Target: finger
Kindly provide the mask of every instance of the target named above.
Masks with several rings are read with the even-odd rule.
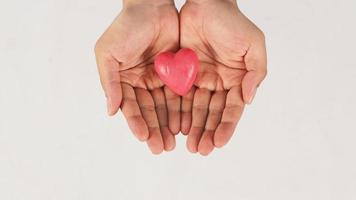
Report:
[[[210,101],[211,93],[209,90],[205,89],[197,89],[194,95],[192,113],[192,124],[188,135],[187,142],[187,147],[190,152],[195,153],[197,152],[200,139],[205,126]]]
[[[97,64],[100,77],[101,84],[106,96],[107,100],[107,109],[108,115],[112,116],[112,115],[116,114],[120,106],[122,98],[122,93],[120,81],[119,68],[119,64],[114,57],[105,53],[104,54],[102,49],[96,47],[95,51]]]
[[[239,86],[233,86],[229,91],[226,98],[226,102],[221,121],[216,130],[214,136],[214,143],[215,147],[221,147],[225,145],[230,139],[234,132],[236,126],[242,114],[244,107],[244,103],[242,99],[241,88],[237,87]]]
[[[254,97],[256,93],[257,88],[263,80],[265,77],[267,73],[267,59],[265,43],[264,38],[262,33],[261,39],[256,42],[250,48],[245,56],[245,60],[247,72],[244,77],[242,81],[242,90],[243,98],[245,103],[248,104],[252,103]]]
[[[155,109],[155,105],[151,95],[147,90],[139,88],[135,88],[135,92],[138,104],[140,108],[143,117],[146,122],[150,134],[148,140],[147,138],[147,143],[149,147],[153,154],[160,154],[163,150],[163,141],[160,130],[156,112]]]
[[[164,87],[165,96],[167,104],[168,112],[168,116],[169,128],[173,134],[178,134],[180,130],[180,112],[181,100],[180,96],[172,92],[168,87]]]
[[[192,111],[193,99],[195,91],[195,87],[192,87],[188,94],[182,97],[181,110],[181,132],[185,135],[187,135],[189,132],[191,126],[192,118]]]
[[[210,102],[208,115],[207,120],[203,134],[198,146],[198,150],[201,155],[208,155],[214,148],[213,136],[216,129],[221,120],[222,114],[225,106],[226,96],[227,91],[218,91],[213,94]]]
[[[154,102],[160,128],[162,135],[164,146],[165,151],[170,151],[174,149],[175,145],[175,138],[171,131],[169,130],[168,125],[168,114],[165,96],[163,90],[160,88],[158,88],[151,91],[151,92]]]
[[[148,127],[141,113],[139,106],[138,106],[135,93],[132,87],[127,84],[122,84],[122,93],[123,95],[121,107],[123,113],[131,130],[134,134],[140,141],[144,141],[148,139],[149,135]]]

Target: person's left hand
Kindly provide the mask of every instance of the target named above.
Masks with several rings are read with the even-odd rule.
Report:
[[[245,104],[251,103],[257,88],[266,75],[266,53],[264,37],[263,33],[249,20],[239,11],[235,0],[187,0],[180,13],[180,36],[181,48],[190,48],[196,51],[201,63],[201,68],[195,82],[196,89],[193,88],[190,94],[182,98],[182,110],[181,131],[188,135],[187,142],[187,148],[193,153],[198,152],[203,155],[207,155],[216,147],[222,147],[229,141],[242,114]]]

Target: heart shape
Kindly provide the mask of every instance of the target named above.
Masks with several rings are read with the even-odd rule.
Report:
[[[158,55],[155,59],[154,64],[155,70],[158,74],[161,80],[174,92],[179,95],[183,96],[187,94],[193,85],[197,75],[199,68],[199,61],[197,56],[195,52],[188,48],[182,48],[177,53],[167,52],[163,52]]]

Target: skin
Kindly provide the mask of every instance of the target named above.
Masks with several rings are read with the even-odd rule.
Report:
[[[264,36],[261,30],[260,30],[240,12],[235,1],[225,0],[190,0],[185,4],[180,13],[180,44],[181,48],[186,47],[195,50],[201,62],[201,69],[198,74],[195,84],[196,88],[187,96],[183,97],[182,102],[182,115],[181,126],[182,132],[188,135],[187,142],[187,149],[193,153],[199,152],[202,155],[207,155],[216,147],[222,147],[228,142],[233,134],[244,109],[245,105],[251,103],[255,95],[258,86],[266,75],[266,52]]]
[[[154,57],[159,53],[163,51],[175,51],[179,49],[179,30],[178,13],[172,1],[163,1],[158,0],[154,1],[137,0],[135,1],[124,1],[124,8],[111,25],[99,39],[96,44],[95,51],[100,79],[107,98],[108,115],[114,115],[121,108],[124,115],[130,128],[136,137],[141,141],[146,141],[153,154],[159,154],[164,150],[169,151],[174,149],[175,145],[175,139],[174,135],[178,133],[180,129],[180,97],[176,95],[163,85],[154,70],[153,65]]]
[[[236,2],[228,0],[188,0],[182,9],[179,16],[172,0],[126,0],[122,11],[96,43],[95,50],[100,79],[107,99],[108,115],[114,115],[121,108],[131,130],[139,140],[146,141],[152,153],[157,154],[175,149],[175,135],[180,131],[187,136],[187,147],[190,152],[194,153],[198,152],[202,155],[207,155],[216,147],[222,147],[229,141],[242,114],[245,104],[251,103],[259,85],[266,75],[266,54],[264,36],[260,30],[239,11]],[[194,86],[186,96],[180,97],[171,92],[160,80],[153,68],[154,57],[159,53],[165,51],[175,51],[185,47],[191,48],[197,52],[201,65]]]

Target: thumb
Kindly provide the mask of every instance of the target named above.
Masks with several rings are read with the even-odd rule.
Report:
[[[245,61],[247,72],[244,77],[242,81],[242,90],[244,102],[247,104],[251,104],[256,93],[257,88],[261,83],[265,77],[267,73],[267,61],[266,50],[264,41],[260,43],[261,44],[251,46],[246,55],[245,56]]]
[[[112,116],[116,114],[120,107],[122,98],[122,91],[120,81],[119,68],[119,64],[117,60],[113,57],[110,55],[106,55],[96,48],[95,50],[98,69],[100,77],[101,84],[106,96],[107,100],[107,111],[109,116]]]

